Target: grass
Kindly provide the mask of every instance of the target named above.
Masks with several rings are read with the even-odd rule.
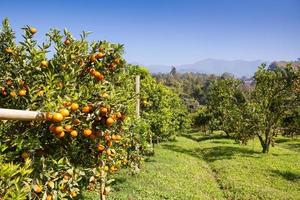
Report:
[[[270,149],[270,154],[262,154],[260,145],[257,140],[252,141],[246,146],[237,144],[232,140],[220,136],[214,137],[204,136],[200,133],[194,133],[183,137],[179,137],[176,142],[164,143],[156,147],[156,154],[145,163],[140,174],[132,176],[128,175],[128,171],[124,170],[116,176],[116,184],[113,186],[114,190],[109,197],[109,199],[130,199],[134,200],[143,199],[184,199],[250,199],[300,199],[300,139],[292,139],[280,137],[276,140],[276,146]],[[86,199],[97,199],[94,193],[85,194]]]

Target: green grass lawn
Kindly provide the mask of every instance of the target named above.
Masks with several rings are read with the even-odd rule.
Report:
[[[195,133],[184,137],[178,137],[177,142],[170,142],[161,144],[157,146],[155,156],[150,158],[144,164],[142,171],[137,175],[132,176],[128,174],[128,171],[124,170],[115,177],[116,181],[113,187],[114,191],[111,194],[108,199],[130,199],[134,200],[141,199],[179,199],[183,200],[198,199],[285,199],[300,199],[300,139],[293,140],[281,137],[276,140],[276,146],[270,149],[270,154],[262,154],[258,141],[250,141],[247,146],[237,144],[232,140],[221,137],[212,138],[203,136],[199,133]],[[97,199],[94,193],[87,193],[84,199]]]

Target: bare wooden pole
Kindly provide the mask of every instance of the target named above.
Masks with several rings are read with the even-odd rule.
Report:
[[[44,120],[46,114],[41,112],[35,111],[20,110],[10,109],[6,109],[0,108],[0,120],[12,120],[29,121],[37,121]]]
[[[138,119],[140,116],[140,75],[137,75],[136,78],[136,96],[137,94],[136,103],[136,115]]]

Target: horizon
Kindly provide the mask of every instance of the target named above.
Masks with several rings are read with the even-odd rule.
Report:
[[[221,1],[200,1],[190,0],[186,1],[176,0],[170,4],[167,0],[146,2],[132,0],[128,3],[119,0],[111,2],[89,0],[82,2],[74,2],[68,1],[60,2],[56,1],[36,2],[35,4],[21,1],[4,1],[0,7],[1,19],[8,17],[13,28],[18,34],[21,28],[28,24],[36,27],[39,31],[36,37],[39,42],[44,41],[46,32],[55,27],[61,29],[66,28],[72,32],[77,39],[82,30],[91,31],[90,40],[105,40],[125,44],[125,57],[129,63],[140,63],[146,66],[155,64],[173,66],[185,64],[211,58],[227,60],[262,60],[267,61],[296,60],[300,55],[300,2],[296,0],[278,1],[265,0],[261,1],[257,0],[240,2],[235,0]],[[19,33],[17,38],[21,38]]]

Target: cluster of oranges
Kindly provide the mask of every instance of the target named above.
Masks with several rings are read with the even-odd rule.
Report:
[[[4,85],[5,86],[0,87],[0,93],[2,96],[3,97],[9,96],[12,97],[16,97],[18,96],[23,97],[27,95],[29,89],[28,87],[23,80],[18,81],[18,83],[16,84],[10,79],[6,79]]]

